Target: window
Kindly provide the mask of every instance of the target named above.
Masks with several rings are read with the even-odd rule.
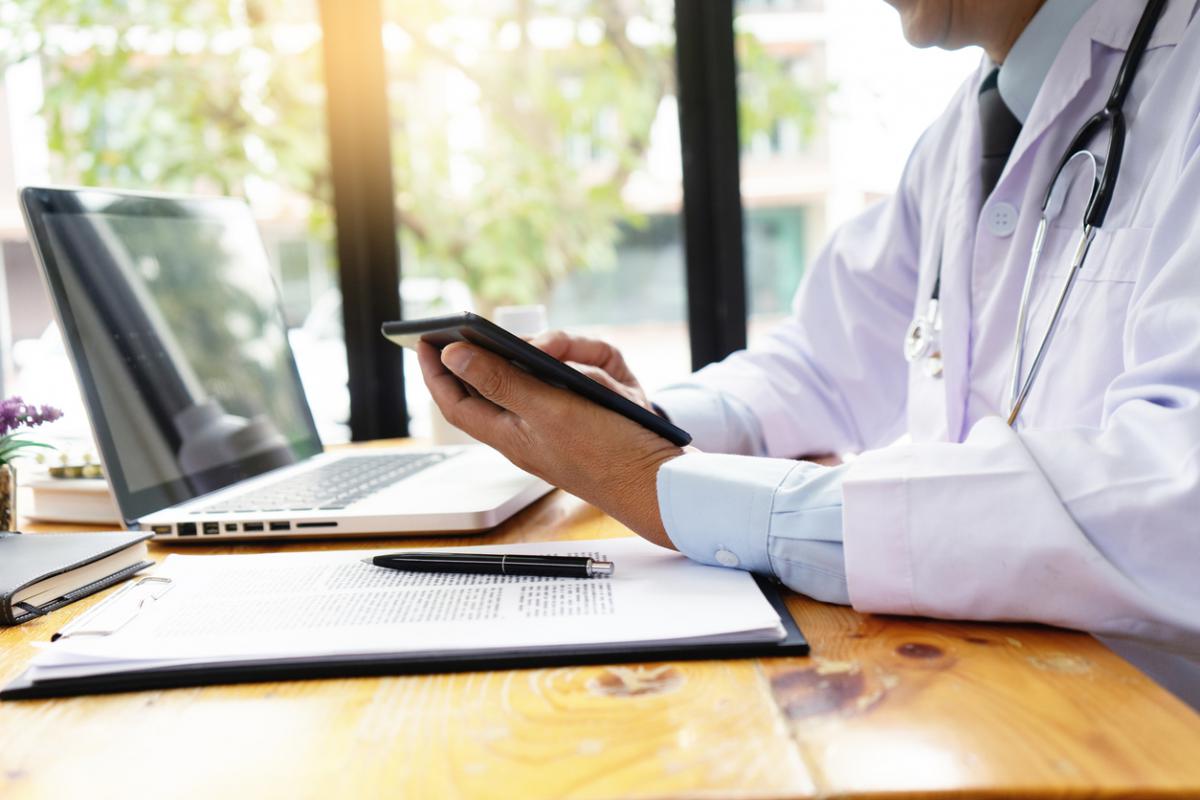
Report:
[[[7,329],[5,392],[68,406],[59,435],[87,437],[86,422],[15,205],[16,185],[49,183],[246,197],[255,213],[283,295],[284,311],[314,413],[325,441],[347,439],[348,399],[342,381],[329,379],[345,372],[345,359],[326,346],[328,329],[340,327],[329,198],[320,32],[314,3],[261,0],[252,3],[167,0],[145,5],[132,25],[124,2],[0,0],[0,64],[5,72],[0,107],[0,221],[10,324]]]
[[[254,210],[275,267],[297,356],[324,439],[345,439],[352,406],[361,431],[395,431],[402,388],[380,377],[399,362],[375,340],[381,311],[363,298],[397,300],[407,317],[466,307],[488,314],[501,305],[543,303],[551,325],[614,341],[651,390],[686,376],[690,363],[688,311],[691,299],[691,339],[701,362],[738,346],[743,329],[736,260],[744,236],[746,302],[752,340],[787,311],[794,289],[832,228],[893,190],[909,148],[978,59],[977,53],[917,52],[903,42],[894,13],[882,0],[733,0],[677,5],[677,0],[387,0],[342,6],[331,0],[167,0],[147,5],[134,24],[118,0],[0,0],[0,234],[9,314],[0,329],[6,391],[63,403],[67,371],[12,197],[18,184],[48,182],[245,196]],[[386,89],[387,115],[370,126],[378,146],[345,169],[338,135],[367,119],[339,113],[331,160],[325,86],[357,87],[367,71]],[[684,62],[690,209],[698,209],[694,252],[685,254],[677,41]],[[382,204],[364,195],[344,208],[385,214],[344,213],[335,239],[333,186],[369,184],[370,170],[393,179]],[[429,404],[414,361],[408,361],[406,385],[414,433],[427,432]],[[396,297],[377,290],[392,283],[373,255],[390,253],[395,240],[402,257]],[[348,370],[336,252],[342,253],[341,278],[358,293],[347,300],[352,342]],[[735,121],[740,132],[741,218],[732,197]],[[727,44],[736,36],[738,105],[734,120]],[[357,57],[363,42],[383,49],[383,69]],[[342,104],[354,93],[334,92],[328,98]],[[324,49],[343,53],[322,66]],[[346,376],[357,386],[352,405]]]
[[[388,0],[384,28],[391,110],[397,218],[401,229],[402,297],[406,317],[469,304],[484,315],[503,305],[545,303],[550,325],[610,340],[622,348],[634,370],[652,387],[685,377],[689,366],[681,221],[681,165],[675,86],[673,7],[669,0],[599,3],[559,0],[525,3],[472,0]],[[406,364],[410,414],[415,432],[422,432],[429,401],[412,362]]]
[[[741,171],[750,333],[752,343],[786,313],[805,270],[835,227],[893,191],[916,139],[944,108],[958,85],[978,63],[978,51],[919,51],[904,42],[895,12],[881,0],[737,0],[736,11],[742,151]]]

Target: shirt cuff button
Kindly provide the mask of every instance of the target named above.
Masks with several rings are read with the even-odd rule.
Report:
[[[740,563],[738,556],[729,550],[721,548],[717,550],[714,555],[716,562],[722,566],[727,567],[737,567]]]

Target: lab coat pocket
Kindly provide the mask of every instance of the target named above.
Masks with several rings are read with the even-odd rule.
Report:
[[[1153,229],[1147,228],[1128,227],[1124,228],[1101,228],[1097,230],[1079,275],[1079,281],[1109,281],[1134,282],[1142,268],[1148,241]],[[1055,279],[1052,284],[1060,288],[1061,282],[1065,278],[1082,233],[1081,228],[1060,228],[1052,227],[1048,231],[1046,249],[1043,257],[1044,271],[1047,276]]]
[[[1118,228],[1098,231],[1073,288],[1022,416],[1025,425],[1041,427],[1085,425],[1094,427],[1101,422],[1105,389],[1124,369],[1123,355],[1126,320],[1134,286],[1143,267],[1151,229]],[[1078,230],[1052,229],[1047,239],[1042,274],[1035,284],[1029,330],[1024,353],[1025,366],[1031,365],[1059,299],[1078,240]]]

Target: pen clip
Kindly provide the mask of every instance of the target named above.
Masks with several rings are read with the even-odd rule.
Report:
[[[107,599],[69,623],[51,637],[51,642],[76,636],[106,636],[118,631],[135,618],[150,604],[156,601],[174,586],[171,579],[157,576],[146,576],[135,582],[127,584]],[[93,623],[105,623],[93,628],[85,627]]]

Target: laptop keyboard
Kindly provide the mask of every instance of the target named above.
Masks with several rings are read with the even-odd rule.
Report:
[[[445,460],[450,455],[443,453],[413,453],[352,456],[329,462],[306,472],[191,512],[195,514],[315,510],[339,510],[387,488],[404,479]]]

